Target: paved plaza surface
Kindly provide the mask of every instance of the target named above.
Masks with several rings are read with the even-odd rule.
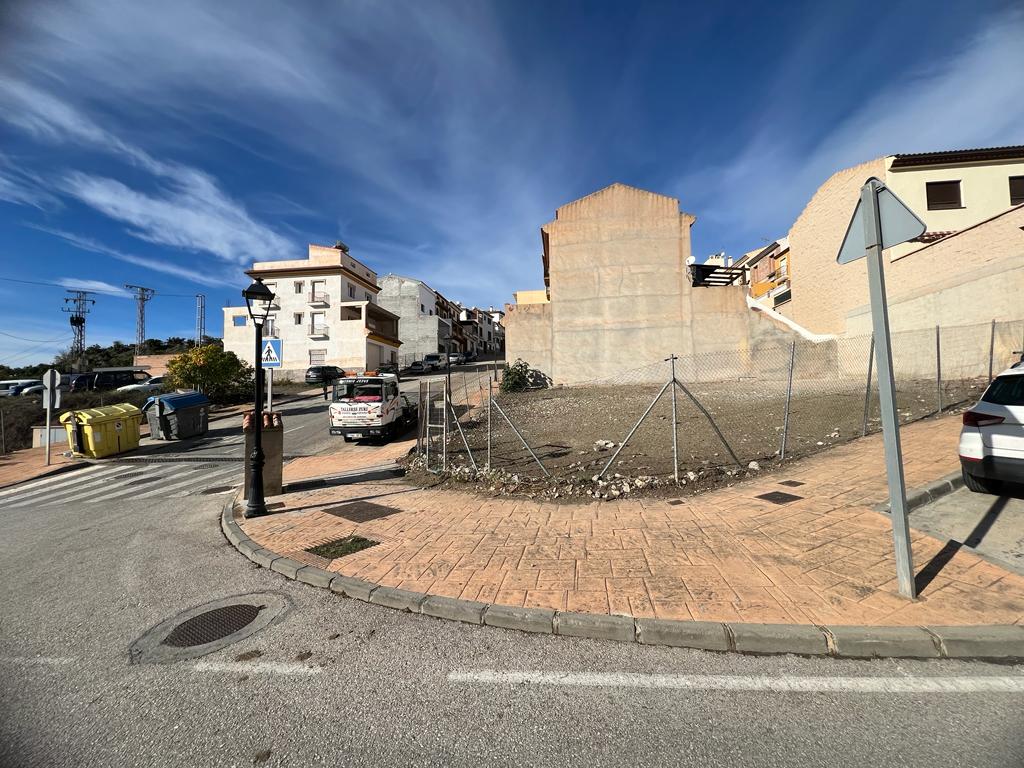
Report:
[[[385,586],[493,604],[683,620],[830,625],[938,625],[1019,624],[1024,618],[1024,576],[985,560],[966,548],[951,551],[945,541],[914,530],[913,545],[920,599],[910,602],[897,594],[890,522],[879,510],[887,499],[881,436],[870,436],[795,463],[778,473],[696,497],[569,504],[482,496],[437,488],[415,488],[391,478],[287,494],[271,499],[274,515],[240,522],[245,533],[263,548],[301,562]],[[902,430],[907,485],[920,488],[957,470],[955,443],[960,419],[954,416],[912,424]],[[306,550],[354,534],[379,542],[377,546],[331,561]],[[353,471],[361,460],[379,466],[411,446],[392,443],[375,458],[372,451],[338,460],[335,469]],[[758,497],[774,491],[792,495],[780,505]]]

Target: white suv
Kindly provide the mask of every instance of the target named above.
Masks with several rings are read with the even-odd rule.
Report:
[[[965,486],[972,491],[982,493],[997,493],[1002,482],[1024,483],[1024,365],[1004,371],[993,380],[978,403],[963,415],[963,424],[959,444],[959,453]]]

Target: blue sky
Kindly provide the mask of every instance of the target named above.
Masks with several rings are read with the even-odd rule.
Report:
[[[715,3],[505,0],[332,2],[60,2],[5,0],[0,21],[0,277],[101,289],[87,328],[87,343],[134,338],[134,305],[118,286],[133,282],[158,291],[148,306],[147,336],[192,335],[195,292],[207,294],[207,328],[218,336],[224,302],[238,303],[246,265],[254,260],[301,257],[307,243],[343,240],[372,268],[420,276],[455,300],[485,305],[509,301],[513,290],[541,286],[539,229],[559,206],[617,180],[676,197],[698,220],[692,233],[697,258],[722,249],[735,255],[784,234],[818,184],[839,168],[888,153],[1024,143],[1024,13],[1016,2],[889,2]],[[1,280],[0,285],[0,362],[18,365],[44,360],[70,341],[62,289]]]

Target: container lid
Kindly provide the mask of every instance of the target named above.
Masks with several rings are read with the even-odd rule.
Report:
[[[94,424],[121,419],[140,416],[141,412],[139,407],[126,403],[64,412],[59,418],[61,423],[70,423],[73,413],[78,423],[83,424]]]
[[[156,401],[161,401],[165,412],[172,412],[176,410],[192,407],[210,406],[210,399],[205,394],[198,392],[183,392],[151,396],[143,406],[143,412],[156,405]]]

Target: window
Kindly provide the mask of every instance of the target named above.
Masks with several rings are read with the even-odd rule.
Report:
[[[956,209],[962,208],[960,181],[952,181],[930,182],[926,183],[927,206],[929,210]]]
[[[354,286],[353,285],[349,285],[348,291],[349,295],[350,298],[355,299],[356,295],[356,291]]]
[[[247,322],[247,315],[236,315],[232,317],[233,326],[238,327],[244,327]]]
[[[323,365],[326,360],[326,349],[311,349],[309,352],[309,362],[310,366],[317,365]]]
[[[421,313],[425,313],[426,311],[424,304],[421,303],[421,307],[420,309]]]
[[[368,301],[372,301],[372,296],[369,292],[365,293],[365,300]]]
[[[294,284],[294,294],[302,294],[304,289],[304,281],[294,281],[293,286]]]
[[[1024,176],[1009,177],[1010,204],[1012,206],[1024,204]]]
[[[294,313],[294,325],[302,325],[303,321],[304,315],[303,313]]]

